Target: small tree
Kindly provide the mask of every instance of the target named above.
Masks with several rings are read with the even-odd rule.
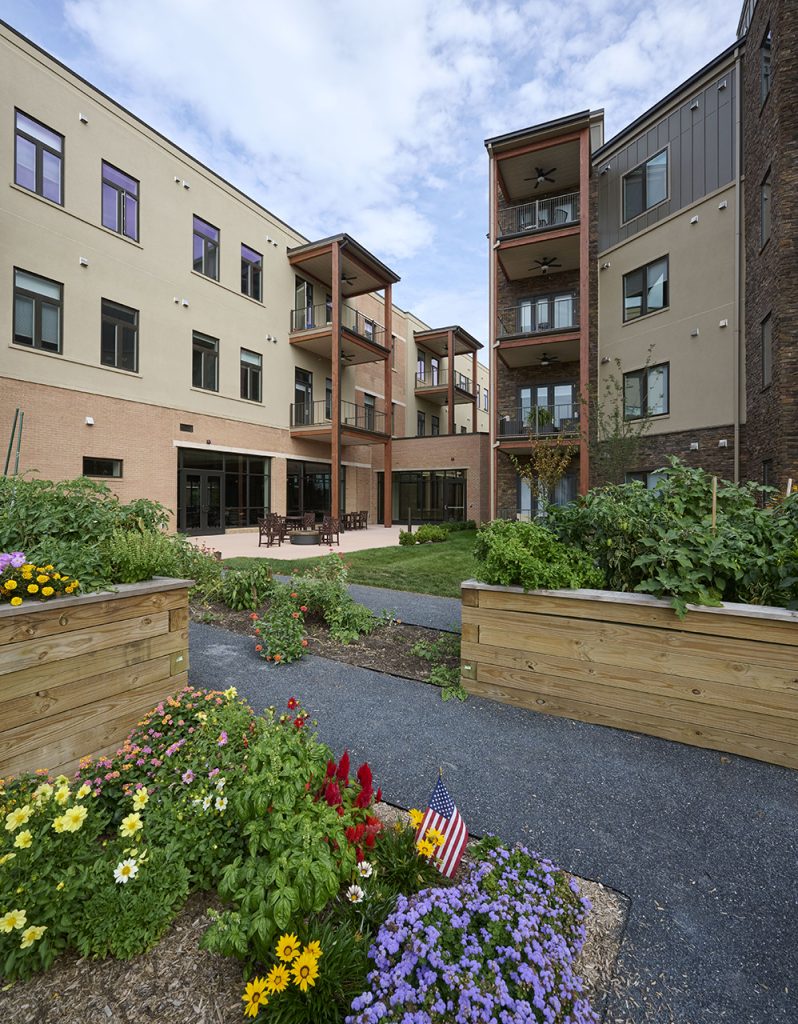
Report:
[[[588,436],[582,435],[587,445],[593,470],[600,483],[620,484],[624,482],[626,473],[638,466],[642,440],[649,431],[652,423],[651,415],[647,413],[639,418],[627,419],[624,414],[625,401],[622,365],[620,359],[615,358],[615,371],[610,372],[597,390],[581,398],[582,403],[588,410],[593,428]],[[651,362],[652,350],[650,346],[644,368],[648,368]]]
[[[528,460],[522,460],[508,452],[508,456],[518,476],[527,481],[538,506],[538,514],[543,517],[552,499],[556,486],[565,475],[568,468],[578,449],[572,442],[558,439],[553,441],[536,442],[533,429],[530,429],[530,440],[532,444],[532,450]]]

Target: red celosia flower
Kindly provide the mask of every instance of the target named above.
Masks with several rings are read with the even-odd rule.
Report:
[[[350,760],[348,750],[345,750],[339,761],[336,773],[337,778],[345,783],[348,783],[350,764]]]
[[[368,763],[364,763],[357,769],[357,778],[361,785],[365,789],[371,789],[373,784],[372,773]]]
[[[324,797],[329,806],[339,805],[341,802],[341,795],[340,790],[337,784],[333,782],[329,782],[326,786],[324,792]]]
[[[364,855],[363,851],[360,847],[356,847],[356,861],[359,863],[364,860]]]
[[[298,705],[298,701],[296,697],[292,697],[288,700],[287,705],[288,709],[291,710],[295,709]]]
[[[330,758],[327,763],[326,774],[325,778],[330,779],[335,776],[336,768],[336,762]]]
[[[377,791],[376,796],[375,798],[377,802],[381,801],[382,795],[381,786]]]
[[[339,816],[343,816],[345,812],[343,808],[340,804],[336,809],[337,812]]]
[[[358,794],[355,800],[355,806],[359,808],[367,808],[371,801],[373,794],[373,790],[370,788],[363,788]]]

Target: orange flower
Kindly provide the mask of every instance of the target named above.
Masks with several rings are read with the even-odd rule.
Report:
[[[256,612],[252,612],[249,616],[251,620],[255,620],[258,618],[258,614]]]
[[[256,652],[258,652],[262,651],[263,648],[261,644],[257,644],[255,647]]]
[[[301,644],[303,647],[307,647],[308,645],[308,641],[307,639],[303,639],[301,642]]]
[[[282,659],[282,655],[280,653],[276,653],[274,656],[275,663],[281,660]]]
[[[291,598],[297,598],[298,596],[297,592],[291,592],[290,595]]]

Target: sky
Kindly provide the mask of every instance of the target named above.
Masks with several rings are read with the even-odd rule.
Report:
[[[589,108],[605,108],[605,139],[611,137],[733,42],[742,0],[395,0],[84,0],[0,0],[0,17],[312,240],[345,230],[401,276],[393,301],[435,327],[458,323],[485,343],[488,317],[488,161],[483,139]]]

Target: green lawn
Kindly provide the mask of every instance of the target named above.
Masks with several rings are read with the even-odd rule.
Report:
[[[345,556],[349,571],[349,581],[353,583],[406,591],[459,598],[461,581],[474,577],[475,565],[472,554],[476,531],[457,531],[451,533],[445,543],[405,547],[379,548],[350,553]],[[241,557],[226,560],[225,565],[240,568],[251,564],[267,562],[275,574],[289,574],[295,569],[302,570],[317,562],[320,558],[303,558],[293,561]]]

